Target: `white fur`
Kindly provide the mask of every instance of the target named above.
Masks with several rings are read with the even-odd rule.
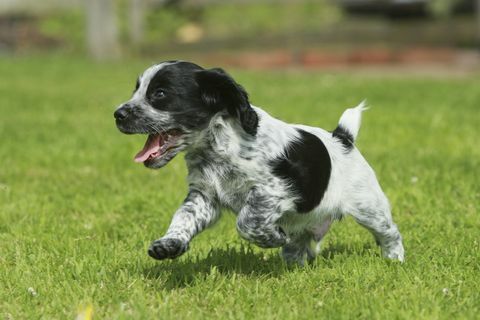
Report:
[[[362,112],[368,109],[366,102],[364,99],[357,107],[353,108],[346,109],[342,115],[339,121],[339,125],[347,129],[349,133],[353,136],[354,140],[357,138],[361,123]]]
[[[339,119],[339,127],[350,135],[347,142],[323,129],[304,125],[289,124],[274,118],[258,107],[251,106],[258,117],[258,128],[255,135],[241,127],[240,119],[223,110],[218,111],[200,128],[187,132],[182,138],[181,150],[185,150],[188,172],[189,194],[183,204],[176,212],[165,236],[155,241],[149,249],[149,254],[156,259],[174,258],[184,253],[193,237],[212,224],[220,217],[221,207],[231,209],[237,216],[237,230],[242,237],[262,247],[282,247],[284,260],[303,263],[306,258],[313,258],[317,252],[310,246],[312,242],[320,243],[333,221],[351,214],[355,220],[372,232],[386,257],[404,261],[404,252],[401,235],[392,219],[389,203],[380,186],[373,170],[353,143],[359,133],[362,113],[366,108],[366,103],[362,102],[357,107],[346,110]],[[319,201],[312,201],[306,212],[297,212],[299,200],[303,200],[301,192],[293,188],[293,180],[275,172],[275,160],[288,158],[289,146],[304,147],[301,142],[307,136],[316,142],[310,142],[323,160],[330,158],[331,169],[326,190],[313,190],[311,194],[323,195],[318,205],[310,210]],[[149,105],[146,93],[151,79],[160,69],[174,63],[163,63],[146,70],[141,77],[140,86],[130,101],[144,111],[144,122],[167,125],[170,129],[179,127],[168,111],[157,111]],[[301,164],[307,163],[308,168],[323,169],[308,161],[302,160]],[[156,166],[161,167],[174,157],[174,153]],[[321,142],[300,130],[308,132],[318,138]],[[302,156],[311,149],[303,148]],[[310,181],[301,176],[297,181]]]
[[[356,148],[346,152],[340,141],[333,137],[331,133],[322,129],[303,125],[291,125],[274,118],[260,108],[253,107],[260,119],[258,131],[256,139],[249,140],[243,138],[236,123],[219,116],[213,119],[207,132],[214,137],[213,153],[223,164],[198,168],[194,165],[189,166],[189,183],[218,199],[222,205],[230,208],[241,216],[250,189],[257,184],[272,200],[280,199],[276,205],[278,212],[270,212],[267,220],[282,226],[290,239],[309,231],[319,230],[319,242],[326,232],[332,221],[350,214],[360,223],[372,231],[382,247],[386,257],[403,261],[404,257],[400,234],[391,217],[389,203],[378,183],[374,172]],[[295,212],[294,197],[285,183],[270,173],[265,165],[271,160],[282,155],[284,151],[291,141],[298,139],[297,129],[302,129],[317,136],[326,147],[331,158],[332,170],[328,187],[320,204],[309,213],[301,214]],[[366,106],[362,102],[358,107],[346,110],[339,121],[354,136],[358,135],[362,112]],[[246,161],[239,157],[240,145],[249,145],[253,150],[251,156],[255,161]],[[234,164],[238,171],[232,175],[225,176],[225,170],[229,171],[229,164]],[[308,256],[314,256],[314,251],[307,248]],[[303,257],[295,257],[296,262],[303,263]],[[241,235],[248,239],[248,235],[239,230]]]

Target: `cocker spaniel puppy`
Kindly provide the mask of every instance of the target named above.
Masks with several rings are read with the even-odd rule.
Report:
[[[228,208],[237,214],[237,230],[241,237],[263,248],[282,247],[282,255],[287,262],[304,263],[306,258],[313,259],[320,243],[333,221],[349,214],[373,234],[385,257],[404,261],[404,251],[401,234],[392,219],[389,203],[380,186],[372,169],[354,145],[360,125],[364,103],[344,112],[336,129],[332,133],[321,128],[289,124],[274,118],[263,110],[250,104],[246,90],[222,69],[205,69],[193,63],[181,61],[170,61],[151,66],[138,78],[132,98],[120,106],[114,113],[118,129],[123,133],[148,135],[145,145],[135,157],[135,161],[154,169],[161,168],[183,150],[188,169],[189,192],[180,208],[176,211],[166,234],[151,244],[147,254],[156,259],[176,258],[185,252],[194,236],[212,224],[220,217],[222,208]]]

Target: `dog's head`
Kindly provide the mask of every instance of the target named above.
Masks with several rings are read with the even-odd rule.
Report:
[[[247,92],[220,68],[206,70],[194,63],[178,61],[169,61],[150,67],[138,78],[132,98],[120,106],[114,113],[116,124],[120,131],[127,134],[147,134],[148,138],[143,149],[135,156],[135,161],[143,162],[145,166],[152,168],[159,168],[165,165],[179,153],[195,141],[195,136],[207,128],[214,115],[220,112],[224,112],[239,122],[240,126],[247,134],[255,136],[257,131],[258,117],[255,111],[250,107]]]

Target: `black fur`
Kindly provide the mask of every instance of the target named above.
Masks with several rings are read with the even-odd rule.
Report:
[[[180,128],[189,131],[202,130],[216,113],[226,109],[230,115],[238,119],[244,131],[251,135],[256,136],[258,124],[258,115],[250,105],[247,94],[243,87],[234,81],[226,72],[219,68],[207,70],[193,63],[180,61],[173,63],[163,67],[153,76],[148,85],[145,97],[151,107],[161,111],[166,111]],[[149,133],[152,129],[145,124],[145,110],[135,105],[125,105],[116,111],[115,116],[119,129],[125,133]],[[134,94],[138,89],[141,81],[137,80]]]
[[[277,158],[270,164],[273,168],[273,173],[290,183],[293,190],[300,198],[295,202],[298,212],[303,213],[309,212],[319,204],[328,186],[331,172],[331,159],[325,146],[321,140],[312,134],[298,128],[300,135],[300,139],[291,143],[287,148],[285,152],[286,156]]]
[[[158,260],[162,260],[168,258],[173,259],[181,255],[188,250],[188,244],[181,241],[181,240],[173,238],[165,238],[154,241],[148,250],[149,256],[153,258]]]
[[[332,133],[332,136],[339,139],[342,143],[345,148],[349,151],[354,148],[354,137],[346,129],[339,125]]]
[[[215,113],[203,103],[198,85],[194,77],[195,72],[204,69],[196,64],[186,62],[178,62],[165,66],[156,72],[148,84],[145,99],[151,107],[161,111],[167,111],[178,127],[172,129],[184,129],[188,131],[199,130],[205,127],[209,122]],[[125,133],[151,133],[152,129],[148,124],[148,113],[143,106],[132,103],[125,104],[114,113],[117,125],[120,130]],[[142,80],[138,78],[134,93],[138,90]],[[159,95],[160,91],[163,95]]]
[[[147,89],[146,96],[151,106],[162,111],[168,111],[176,123],[187,129],[197,129],[207,124],[215,112],[203,104],[199,87],[197,83],[192,75],[196,72],[204,69],[195,64],[184,62],[179,62],[167,66],[161,69],[154,75],[149,84]],[[159,91],[163,92],[163,96],[158,95]]]
[[[205,104],[214,110],[219,111],[226,108],[230,115],[238,118],[243,129],[250,135],[256,135],[258,126],[258,115],[251,107],[248,99],[248,95],[242,86],[235,82],[226,72],[219,68],[200,71],[196,73],[196,78],[200,88],[202,98]]]

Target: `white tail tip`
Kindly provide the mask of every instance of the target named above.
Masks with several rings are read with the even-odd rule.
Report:
[[[358,106],[345,110],[341,117],[339,121],[339,127],[341,127],[345,130],[352,135],[353,141],[357,138],[361,123],[361,118],[362,112],[368,109],[366,100],[363,100]]]

